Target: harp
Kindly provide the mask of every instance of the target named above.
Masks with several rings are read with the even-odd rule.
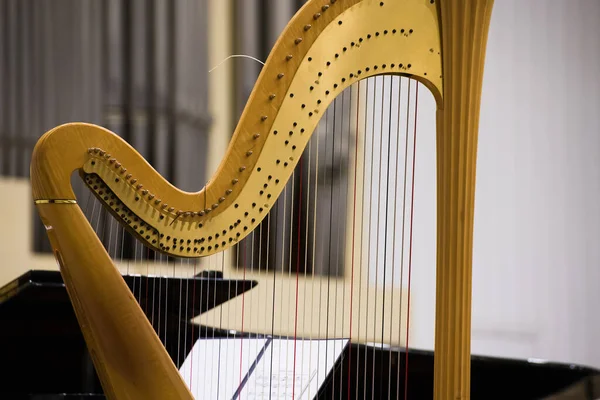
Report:
[[[390,101],[382,102],[377,110],[400,108],[398,77],[412,79],[414,89],[424,85],[432,94],[437,106],[437,253],[434,398],[469,399],[470,377],[471,258],[478,122],[486,44],[493,0],[311,0],[295,15],[281,35],[262,70],[218,170],[202,190],[194,194],[178,190],[153,169],[134,148],[106,129],[86,123],[64,124],[44,134],[35,147],[30,169],[34,202],[44,224],[91,355],[107,396],[115,399],[192,398],[191,393],[157,333],[125,282],[111,257],[78,204],[71,185],[71,175],[76,171],[100,203],[136,240],[152,252],[179,259],[211,259],[239,249],[241,242],[269,222],[269,212],[286,192],[286,186],[303,160],[303,154],[328,107],[347,92],[347,102],[358,109],[355,122],[344,121],[356,129],[357,139],[350,158],[367,168],[365,158],[358,153],[359,136],[371,132],[362,147],[383,154],[384,147],[392,148],[392,142],[378,139],[375,127],[361,132],[358,126],[380,117],[361,109],[369,95],[390,95]],[[404,341],[394,329],[401,315],[401,307],[385,306],[385,295],[394,296],[395,288],[363,293],[363,300],[371,301],[374,313],[362,309],[363,328],[389,321],[388,327],[363,333],[359,325],[362,307],[354,295],[370,288],[357,266],[366,252],[352,247],[345,259],[350,266],[346,280],[328,276],[315,279],[318,284],[339,282],[341,297],[322,293],[313,276],[301,274],[297,266],[286,275],[271,273],[258,284],[272,306],[278,302],[275,289],[289,295],[291,308],[261,308],[271,317],[289,321],[275,328],[268,317],[264,327],[243,321],[244,306],[227,316],[220,310],[228,329],[281,334],[297,338],[310,331],[297,316],[310,314],[333,311],[332,297],[348,306],[341,316],[323,322],[327,329],[339,329],[336,336],[358,341],[397,345]],[[373,199],[364,194],[348,193],[351,211],[345,235],[352,242],[364,232],[357,218]],[[289,246],[302,235],[290,234],[271,246]],[[388,216],[391,228],[384,228],[382,244],[395,228],[395,217]],[[389,77],[389,86],[377,86],[377,77]],[[350,180],[366,179],[355,167]],[[262,275],[243,268],[244,277]],[[383,279],[388,276],[383,258]],[[294,216],[286,218],[290,230]],[[391,197],[402,205],[409,201]]]

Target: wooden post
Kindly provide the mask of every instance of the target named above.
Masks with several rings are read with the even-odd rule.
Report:
[[[434,393],[437,400],[470,399],[470,352],[471,318],[472,254],[477,145],[480,103],[487,38],[493,0],[447,0],[439,2],[442,32],[442,50],[444,93],[442,108],[438,111],[437,150],[437,278]]]

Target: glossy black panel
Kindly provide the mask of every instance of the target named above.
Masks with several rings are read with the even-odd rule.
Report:
[[[0,290],[0,399],[73,400],[93,400],[105,398],[89,355],[59,272],[30,271]],[[226,332],[190,324],[186,322],[202,310],[210,309],[254,287],[257,282],[224,280],[220,274],[214,273],[192,279],[140,277],[124,276],[125,280],[156,330],[176,364],[180,365],[198,337],[224,337]],[[351,345],[346,350],[319,394],[319,399],[404,399],[405,390],[408,399],[431,399],[433,390],[433,352],[399,349],[385,349],[361,345]],[[472,356],[472,399],[540,399],[558,392],[579,381],[585,388],[587,380],[598,375],[600,371],[590,368],[567,364],[477,356]],[[569,399],[576,400],[593,399],[591,393]],[[408,360],[408,374],[405,367]]]
[[[0,289],[0,399],[22,398],[16,395],[31,394],[99,394],[103,393],[88,352],[60,273],[53,271],[30,271]],[[188,323],[191,318],[230,299],[255,286],[255,281],[227,281],[211,273],[210,277],[198,277],[189,279],[128,276],[123,277],[177,365],[183,362],[193,343],[202,334],[201,327]]]
[[[329,376],[326,383],[319,394],[319,399],[415,399],[424,400],[433,398],[433,375],[434,355],[431,351],[408,350],[408,357],[405,349],[386,349],[361,345],[353,345],[345,351],[343,359]],[[501,399],[505,400],[530,399],[541,399],[559,392],[567,387],[588,377],[596,375],[600,372],[591,368],[568,364],[531,362],[524,360],[479,356],[472,356],[471,399]],[[587,396],[583,398],[570,398],[570,400],[587,400]]]

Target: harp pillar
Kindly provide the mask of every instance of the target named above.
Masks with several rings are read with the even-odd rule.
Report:
[[[470,399],[470,355],[472,263],[472,254],[477,145],[480,103],[487,38],[493,0],[446,0],[438,3],[441,18],[444,91],[443,102],[438,111],[437,120],[437,237],[435,365],[434,387],[435,399]]]

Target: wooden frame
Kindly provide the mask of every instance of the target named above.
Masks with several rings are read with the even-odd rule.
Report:
[[[97,196],[122,224],[149,246],[164,253],[182,257],[200,257],[225,250],[254,229],[272,205],[289,178],[324,109],[347,86],[366,77],[381,74],[401,74],[419,80],[433,92],[437,102],[438,183],[437,290],[435,360],[435,399],[469,399],[470,359],[471,266],[476,157],[479,110],[487,36],[493,0],[311,0],[297,13],[279,38],[262,71],[219,168],[207,186],[198,193],[184,193],[165,180],[129,145],[102,127],[81,123],[67,124],[51,130],[40,139],[34,151],[31,167],[33,196],[51,242],[102,384],[109,398],[187,398],[192,397],[164,348],[79,208],[70,185],[71,172],[78,171]],[[284,137],[291,138],[293,146],[284,143]]]

